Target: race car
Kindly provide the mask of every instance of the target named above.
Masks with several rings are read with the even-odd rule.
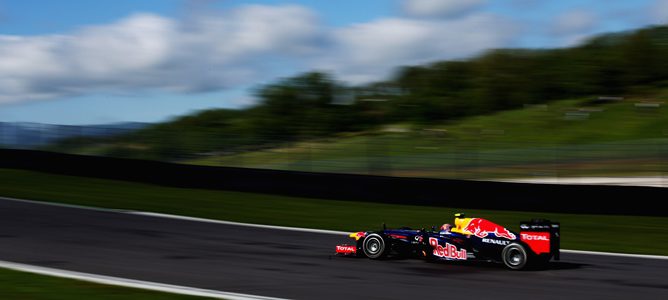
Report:
[[[542,219],[536,219],[520,222],[520,230],[519,234],[483,218],[467,218],[462,214],[456,214],[453,227],[449,230],[437,230],[413,229],[405,227],[397,229],[388,229],[383,225],[384,229],[377,231],[363,231],[351,233],[349,237],[355,240],[355,244],[342,244],[336,246],[336,253],[340,255],[366,257],[373,259],[380,259],[391,255],[409,257],[419,257],[429,260],[441,260],[456,261],[479,260],[500,262],[510,269],[519,270],[531,265],[536,266],[545,265],[550,259],[559,260],[560,242],[560,223]]]

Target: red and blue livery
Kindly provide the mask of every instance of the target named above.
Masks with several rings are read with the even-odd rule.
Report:
[[[351,255],[373,259],[380,259],[391,255],[409,257],[419,257],[431,260],[446,260],[453,261],[479,260],[500,262],[510,269],[519,270],[531,265],[544,265],[552,259],[559,260],[560,242],[560,223],[542,219],[521,222],[519,234],[484,218],[467,218],[462,214],[456,214],[454,224],[450,229],[438,230],[413,229],[405,227],[397,229],[390,229],[384,228],[378,231],[363,231],[352,233],[348,236],[355,240],[355,244],[342,244],[336,246],[336,253],[342,255]]]

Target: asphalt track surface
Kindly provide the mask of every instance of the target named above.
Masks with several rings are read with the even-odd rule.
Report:
[[[403,259],[378,261],[332,256],[334,245],[347,239],[336,235],[247,227],[199,222],[0,200],[0,260],[75,271],[223,291],[295,299],[407,299],[416,298],[443,299],[452,297],[482,299],[664,299],[668,293],[668,260],[588,255],[564,253],[561,262],[552,263],[547,270],[509,271],[500,265],[485,263],[430,263],[419,260]]]

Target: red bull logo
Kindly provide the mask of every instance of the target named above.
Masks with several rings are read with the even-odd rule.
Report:
[[[483,238],[487,237],[491,233],[495,233],[496,237],[509,239],[514,241],[516,238],[515,234],[514,234],[505,228],[501,226],[487,220],[480,218],[472,218],[470,221],[463,229],[464,232],[472,234],[479,238]]]
[[[434,248],[433,253],[434,256],[445,258],[461,260],[467,260],[467,253],[465,249],[458,250],[456,246],[446,242],[444,246],[439,245],[437,238],[429,238],[429,244]]]
[[[366,232],[355,232],[350,234],[349,233],[349,237],[355,239],[356,241],[360,239],[365,237],[366,236]]]

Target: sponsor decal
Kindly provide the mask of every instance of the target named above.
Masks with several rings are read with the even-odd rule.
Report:
[[[515,240],[516,238],[515,234],[514,234],[505,228],[490,221],[480,218],[474,218],[464,227],[463,231],[475,235],[476,237],[483,238],[488,237],[489,233],[493,233],[496,237],[501,238],[505,238],[511,240]]]
[[[537,254],[546,253],[550,253],[550,232],[521,232],[520,234],[521,240],[528,244],[531,249]]]
[[[347,254],[352,254],[356,253],[356,246],[348,245],[337,245],[336,248],[336,253]]]
[[[407,239],[407,236],[403,235],[393,234],[388,235],[392,238],[399,239]]]
[[[490,239],[488,238],[483,238],[482,241],[484,243],[500,245],[504,246],[509,244],[510,242],[511,241],[503,240]]]
[[[467,254],[466,249],[458,249],[456,246],[446,242],[444,246],[439,245],[437,238],[429,238],[429,243],[433,248],[433,255],[439,257],[452,259],[463,260],[467,260]]]
[[[549,234],[542,235],[532,234],[522,233],[521,235],[521,239],[525,241],[549,241]]]
[[[355,232],[350,234],[349,237],[354,238],[356,241],[360,239],[360,238],[364,238],[366,236],[366,232]]]

